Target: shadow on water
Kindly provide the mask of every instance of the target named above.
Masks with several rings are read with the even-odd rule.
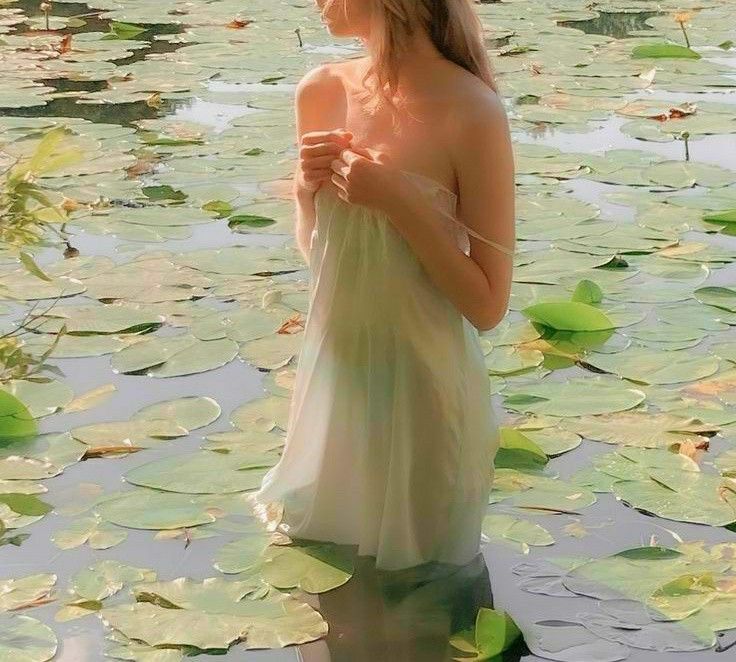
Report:
[[[109,123],[127,126],[140,119],[152,119],[175,111],[179,104],[171,100],[165,100],[160,107],[149,106],[146,101],[110,104],[104,103],[79,103],[73,98],[55,98],[42,105],[19,107],[0,108],[0,116],[39,117],[73,117],[99,123]],[[111,64],[118,66],[131,65],[153,55],[173,52],[185,45],[185,42],[179,43],[155,38],[159,36],[180,34],[184,29],[183,24],[175,23],[168,24],[153,23],[149,24],[135,24],[143,30],[131,39],[144,44],[127,57],[110,60]],[[114,35],[113,21],[100,16],[106,9],[92,9],[87,4],[71,2],[54,5],[54,16],[75,19],[63,28],[51,31],[59,36],[98,32]],[[110,82],[103,80],[84,80],[64,78],[44,78],[43,83],[61,93],[75,91],[96,92],[109,88]],[[15,5],[27,16],[37,19],[43,15],[35,0],[22,0]],[[25,21],[14,26],[13,32],[20,34],[43,34],[44,30]]]
[[[394,662],[448,662],[461,654],[449,644],[450,637],[459,631],[473,629],[478,611],[481,607],[493,608],[493,599],[489,574],[483,555],[479,553],[469,564],[459,567],[432,563],[403,571],[383,571],[375,569],[375,557],[358,555],[355,560],[355,573],[346,584],[317,596],[314,605],[323,615],[329,624],[329,631],[325,639],[300,647],[303,662],[373,662],[377,660],[390,660]],[[512,662],[520,659],[525,650],[523,645],[494,660]]]
[[[559,21],[556,25],[578,29],[588,34],[596,34],[621,39],[633,36],[629,32],[643,30],[654,30],[646,22],[649,18],[666,13],[658,11],[644,11],[640,12],[602,12],[596,17],[591,19]]]
[[[120,126],[130,126],[135,122],[142,119],[153,119],[161,116],[160,109],[150,106],[144,101],[113,104],[78,104],[72,99],[60,98],[55,99],[43,106],[37,106],[17,108],[0,108],[0,116],[23,117],[51,117],[56,118],[69,117],[82,119],[97,123],[103,123],[116,124]]]

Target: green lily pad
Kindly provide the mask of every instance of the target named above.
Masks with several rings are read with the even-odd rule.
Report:
[[[632,51],[632,58],[676,58],[699,59],[701,55],[687,47],[676,44],[661,42],[659,43],[643,44],[635,47]]]
[[[483,533],[492,540],[510,543],[521,549],[525,549],[529,546],[546,546],[554,544],[554,538],[545,528],[533,522],[502,514],[489,514],[484,517],[482,528]]]
[[[25,615],[11,614],[0,614],[0,659],[16,662],[45,662],[51,659],[56,654],[58,641],[53,631],[46,625],[34,618]]]
[[[473,660],[479,661],[492,659],[513,646],[521,636],[521,632],[511,617],[505,612],[481,606],[477,613],[474,629],[452,635],[449,643],[454,647],[473,656],[454,659]]]
[[[661,469],[651,469],[647,480],[633,480],[614,482],[613,490],[617,497],[634,507],[667,519],[706,524],[713,526],[725,526],[736,522],[736,484],[727,483],[728,479],[699,472]]]
[[[202,396],[187,396],[173,400],[154,403],[140,409],[132,416],[132,420],[145,419],[167,419],[190,431],[208,425],[216,420],[221,415],[221,408],[214,399]]]
[[[298,587],[309,593],[321,593],[342,585],[348,581],[354,572],[352,555],[342,547],[329,543],[308,544],[304,543],[281,546],[271,546],[265,551],[261,572],[266,582],[278,588],[291,588]]]
[[[36,421],[23,403],[17,398],[7,391],[0,389],[0,439],[9,439],[37,434],[37,429]]]
[[[132,639],[139,640],[151,646],[189,646],[201,649],[225,649],[238,640],[246,648],[280,648],[288,645],[306,643],[324,636],[327,630],[327,624],[318,612],[309,606],[273,589],[264,595],[259,586],[248,581],[234,582],[212,577],[199,582],[182,577],[171,582],[152,582],[134,590],[138,603],[106,608],[99,612],[104,622]]]
[[[223,454],[210,451],[200,451],[186,455],[177,455],[150,462],[127,472],[124,476],[125,480],[130,483],[171,492],[194,494],[220,494],[238,492],[254,489],[260,485],[263,476],[269,467],[276,463],[278,457],[272,454],[257,456],[234,453]]]
[[[262,557],[264,552],[269,546],[271,535],[266,533],[251,533],[244,536],[225,545],[217,552],[214,562],[214,567],[225,574],[233,574],[251,571],[260,565],[263,561]]]
[[[575,378],[563,383],[546,383],[530,384],[505,390],[504,406],[514,410],[533,413],[567,417],[578,416],[586,414],[600,414],[631,409],[641,403],[646,397],[643,391],[628,386],[620,380],[601,376],[594,377]]]
[[[0,580],[0,611],[4,612],[33,606],[37,602],[46,601],[49,597],[57,579],[56,574],[37,574],[15,579]]]
[[[103,519],[123,527],[139,529],[173,529],[196,526],[216,521],[216,517],[210,513],[206,504],[189,495],[157,492],[153,490],[138,489],[115,498],[107,500],[95,507],[97,511]]]

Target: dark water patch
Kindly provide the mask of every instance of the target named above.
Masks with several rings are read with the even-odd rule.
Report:
[[[132,126],[135,121],[142,119],[152,119],[172,110],[168,103],[164,101],[160,108],[151,107],[144,101],[115,104],[96,104],[78,103],[73,99],[62,98],[52,100],[44,106],[37,106],[21,108],[0,108],[0,116],[25,117],[71,117],[83,119],[96,123],[117,124],[123,126]]]
[[[76,19],[70,25],[56,31],[71,34],[94,32],[111,32],[111,24],[117,22],[112,19],[101,17],[109,8],[92,8],[87,3],[54,3],[49,16],[72,19]],[[156,35],[181,33],[186,25],[178,22],[170,23],[134,23],[146,30],[135,37],[145,41],[152,40]],[[39,2],[32,0],[19,0],[15,6],[23,11],[26,16],[30,18],[43,20],[44,13],[39,9]],[[32,28],[27,21],[16,26],[16,32],[23,32]]]
[[[630,32],[641,30],[654,30],[646,22],[650,17],[661,15],[665,13],[660,11],[644,11],[640,12],[602,12],[595,18],[584,20],[573,20],[561,21],[556,24],[562,27],[569,27],[581,30],[587,34],[597,34],[620,39],[631,37]]]
[[[76,80],[64,78],[56,79],[45,79],[43,83],[53,88],[59,92],[71,92],[75,91],[94,92],[105,89],[107,85],[106,81],[96,80]]]
[[[78,18],[80,23],[75,22],[71,25],[57,31],[71,34],[96,31],[105,32],[109,31],[110,21],[99,16],[106,9],[93,9],[85,3],[54,3],[49,17]],[[42,20],[44,14],[39,8],[40,3],[33,0],[19,0],[15,6],[20,9],[29,19],[38,17]],[[28,22],[18,24],[15,28],[15,32],[22,33],[32,29]]]
[[[128,57],[110,61],[114,64],[119,66],[132,64],[145,59],[148,55],[155,54],[162,54],[174,52],[186,44],[162,40],[152,40],[147,47],[138,50]],[[145,38],[145,33],[135,38],[137,39]],[[172,34],[171,32],[160,34]]]
[[[104,33],[114,36],[116,33],[114,25],[119,22],[99,16],[107,9],[94,9],[84,3],[63,3],[54,5],[50,13],[51,23],[51,31],[59,36],[81,34],[96,32]],[[143,31],[129,37],[136,41],[147,42],[144,47],[136,50],[131,56],[110,61],[116,65],[129,65],[143,60],[150,54],[163,54],[173,52],[185,44],[156,38],[165,35],[173,35],[182,33],[186,26],[178,22],[170,23],[132,23]],[[27,17],[40,20],[43,26],[43,13],[39,9],[39,3],[32,0],[21,0],[17,5]],[[26,21],[16,25],[14,31],[18,34],[41,32],[44,28]],[[53,17],[75,19],[68,25],[57,29],[53,28]],[[46,82],[61,91],[65,91],[58,83],[59,78]],[[86,88],[66,88],[70,89],[88,89]],[[121,39],[126,36],[121,34]]]

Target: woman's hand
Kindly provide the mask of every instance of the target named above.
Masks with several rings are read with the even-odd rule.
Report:
[[[342,128],[328,131],[315,131],[304,133],[300,142],[297,175],[297,184],[300,189],[312,192],[316,191],[324,181],[328,181],[332,175],[331,162],[338,157],[341,151],[350,145],[352,133]]]
[[[338,189],[338,196],[346,202],[362,205],[389,213],[410,193],[409,182],[393,164],[392,160],[386,153],[363,147],[353,147],[342,150],[338,158],[332,161],[332,173],[331,180]]]

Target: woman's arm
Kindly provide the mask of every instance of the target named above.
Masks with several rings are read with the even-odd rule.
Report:
[[[305,260],[308,264],[309,246],[315,222],[314,194],[320,183],[312,179],[305,179],[305,164],[310,161],[313,173],[325,163],[328,172],[330,160],[338,154],[340,149],[349,145],[349,140],[338,131],[326,131],[331,127],[326,126],[340,90],[340,80],[331,72],[329,64],[323,64],[308,72],[297,85],[295,96],[296,129],[300,160],[293,179],[293,190],[296,212],[295,234],[297,245]]]
[[[393,207],[390,216],[397,229],[409,243],[433,281],[475,327],[482,331],[495,327],[507,313],[512,279],[513,257],[470,235],[470,257],[459,251],[453,238],[440,227],[442,212],[424,196],[404,195]],[[500,99],[490,92],[454,118],[450,140],[459,184],[458,217],[462,223],[489,240],[513,250],[515,241],[515,200],[514,163],[507,117]]]

